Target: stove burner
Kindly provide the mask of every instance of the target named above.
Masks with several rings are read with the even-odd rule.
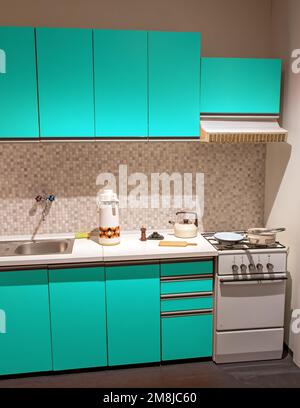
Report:
[[[250,243],[247,239],[244,240],[235,244],[229,244],[219,243],[214,237],[214,233],[204,233],[203,235],[206,239],[209,242],[217,249],[220,251],[233,250],[244,250],[251,249],[249,250],[268,249],[276,249],[285,248],[285,246],[284,246],[278,242],[274,244],[268,245],[259,245]],[[237,233],[241,234],[245,234],[244,230]]]

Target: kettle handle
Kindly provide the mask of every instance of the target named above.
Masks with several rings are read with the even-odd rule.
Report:
[[[194,225],[197,227],[198,227],[198,216],[196,212],[190,211],[178,211],[176,214],[176,216],[180,214],[193,214],[195,217]]]

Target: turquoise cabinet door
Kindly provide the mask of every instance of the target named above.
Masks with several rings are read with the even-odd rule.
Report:
[[[48,371],[52,370],[50,330],[49,304],[48,291],[48,279],[46,270],[16,271],[0,272],[0,375]]]
[[[0,138],[35,138],[39,137],[38,116],[37,89],[34,29],[27,27],[0,27],[0,103],[1,107],[0,112]]]
[[[162,317],[162,361],[169,360],[207,357],[211,357],[213,349],[213,319],[212,314],[199,314],[199,315],[171,317]]]
[[[92,30],[84,29],[44,28],[37,28],[37,50],[38,72],[41,137],[90,137],[94,136],[94,108],[93,85],[93,71]]]
[[[147,31],[139,31],[100,30],[94,30],[94,53],[95,75],[95,103],[96,125],[96,136],[101,137],[148,137],[148,131],[147,59]]]
[[[106,325],[105,300],[105,283],[104,268],[100,267],[95,267],[91,268],[81,268],[59,269],[49,270],[50,299],[53,355],[53,366],[54,370],[63,370],[105,366],[107,362]]]
[[[107,310],[108,346],[108,361],[109,365],[116,365],[142,363],[156,362],[160,361],[160,298],[159,265],[151,265],[121,266],[106,267]]]
[[[200,34],[189,32],[149,32],[149,137],[199,137],[200,133],[199,105],[200,93]]]
[[[201,58],[201,113],[228,113],[251,114],[278,114],[280,109],[281,67],[281,61],[278,59],[267,59],[213,58]]]

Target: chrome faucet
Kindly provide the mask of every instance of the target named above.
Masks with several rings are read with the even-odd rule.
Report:
[[[45,221],[46,217],[49,213],[52,203],[56,200],[56,196],[52,194],[48,194],[42,193],[44,194],[37,195],[35,198],[36,204],[42,206],[42,221]]]

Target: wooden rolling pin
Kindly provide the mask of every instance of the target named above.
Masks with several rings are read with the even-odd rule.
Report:
[[[170,247],[182,247],[193,246],[197,246],[197,243],[191,243],[184,241],[160,241],[159,244],[159,246]]]

